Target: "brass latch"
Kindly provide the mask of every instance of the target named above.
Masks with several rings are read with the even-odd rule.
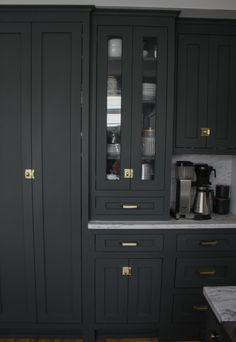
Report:
[[[124,178],[133,178],[133,169],[124,169]]]
[[[206,137],[210,136],[211,132],[210,128],[206,128],[204,127],[202,128],[201,129],[201,135],[202,137]]]
[[[33,169],[25,169],[25,179],[35,179],[35,175],[34,174],[35,170]]]
[[[122,275],[125,276],[131,276],[132,274],[132,268],[127,266],[123,266],[122,269]]]

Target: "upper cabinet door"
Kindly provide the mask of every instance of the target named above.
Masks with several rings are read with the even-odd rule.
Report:
[[[207,127],[207,96],[208,74],[208,36],[194,35],[179,35],[178,46],[178,62],[177,85],[177,104],[176,135],[175,148],[204,148],[206,144],[206,138],[202,136],[201,129]]]
[[[207,140],[207,145],[209,148],[230,149],[236,149],[236,136],[235,132],[236,122],[236,90],[235,86],[236,74],[236,37],[231,37],[219,36],[210,38],[209,59],[209,81],[208,114],[209,127],[211,128],[211,133]]]
[[[130,143],[131,121],[131,68],[132,48],[131,32],[130,28],[111,26],[107,26],[98,28],[97,57],[97,100],[96,104],[97,112],[96,126],[97,124],[96,169],[96,189],[128,189],[130,181],[125,170],[130,168]]]
[[[0,321],[9,322],[23,321],[32,322],[36,321],[35,310],[35,296],[34,289],[35,285],[34,270],[32,207],[32,180],[24,178],[24,169],[31,169],[31,78],[30,25],[26,24],[0,23],[0,73],[1,77],[0,88],[0,186],[0,285]]]
[[[131,165],[133,169],[133,178],[131,182],[131,189],[144,190],[160,190],[164,188],[164,177],[165,151],[166,113],[167,66],[167,28],[155,28],[141,27],[139,28],[134,28],[133,39],[133,65],[132,122]]]
[[[33,164],[35,169],[34,192],[35,231],[36,251],[38,314],[38,322],[81,322],[81,271],[80,267],[81,253],[81,241],[80,237],[81,225],[81,105],[81,53],[82,25],[78,23],[62,23],[42,24],[33,24]]]

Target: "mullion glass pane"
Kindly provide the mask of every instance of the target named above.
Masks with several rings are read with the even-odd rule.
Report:
[[[156,101],[157,77],[156,78],[157,70],[157,39],[152,37],[143,37],[143,48],[142,55],[143,53],[142,68],[142,145],[141,168],[141,180],[151,180],[155,179],[155,167],[156,145],[156,111],[157,105]]]
[[[108,48],[107,53],[108,53],[107,76],[107,118],[106,122],[107,130],[107,147],[106,180],[121,180],[121,165],[120,161],[121,151],[121,99],[122,91],[121,87],[122,81],[122,39],[118,37],[113,37],[108,39]]]

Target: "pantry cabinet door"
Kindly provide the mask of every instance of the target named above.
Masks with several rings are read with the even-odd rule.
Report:
[[[224,150],[236,149],[236,136],[235,132],[236,122],[236,90],[235,86],[236,74],[236,37],[215,36],[210,38],[209,59],[209,77],[208,116],[209,126],[211,130],[211,134],[207,139],[207,148],[216,148],[226,151]]]
[[[34,267],[32,209],[32,180],[24,178],[24,170],[31,167],[31,94],[30,90],[31,86],[30,35],[30,25],[14,23],[0,23],[0,73],[1,77],[0,88],[0,202],[0,322],[32,322],[36,321],[35,310],[35,290]]]
[[[38,322],[81,322],[81,163],[80,159],[81,149],[81,49],[82,27],[79,23],[33,24],[33,163],[35,169],[34,194],[34,205],[35,217],[34,226],[35,230],[36,266],[38,309]]]

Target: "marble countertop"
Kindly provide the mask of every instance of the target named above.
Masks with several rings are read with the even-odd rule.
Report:
[[[220,228],[236,228],[236,215],[232,214],[224,215],[218,215],[214,214],[211,219],[207,220],[202,220],[196,221],[198,220],[183,219],[175,220],[177,219],[172,219],[165,221],[91,221],[87,224],[89,229],[180,229],[184,228],[193,229],[211,228],[215,229]]]
[[[217,318],[219,322],[223,323],[224,322],[236,322],[236,286],[219,286],[217,287],[204,287],[203,289],[203,293],[211,308]]]

